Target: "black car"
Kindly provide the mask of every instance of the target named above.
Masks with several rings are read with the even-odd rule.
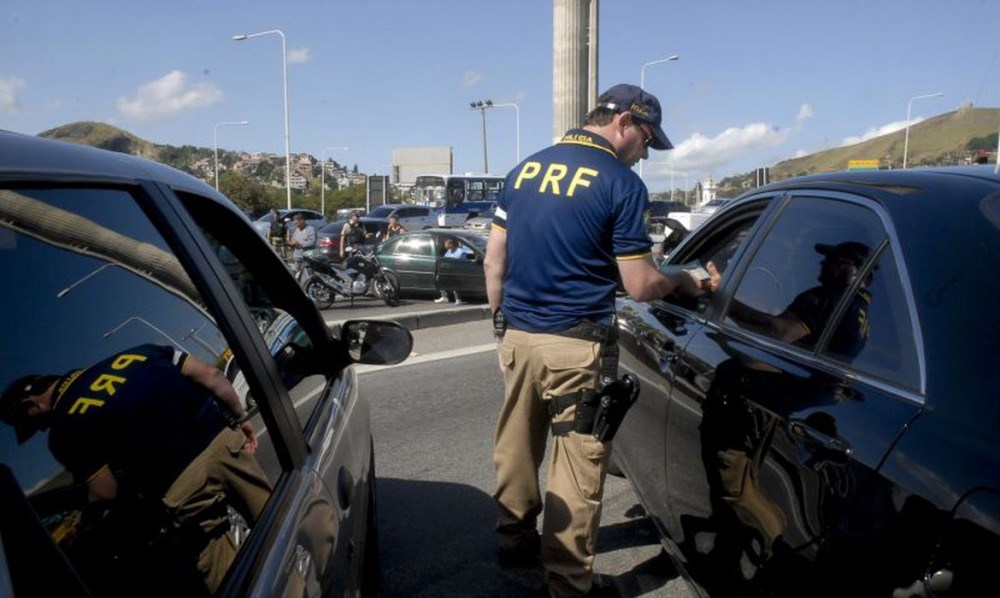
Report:
[[[1000,294],[1000,178],[991,166],[840,173],[799,178],[760,188],[734,201],[682,241],[662,268],[704,270],[703,277],[719,283],[715,292],[698,297],[671,295],[647,303],[619,298],[621,369],[641,378],[641,393],[614,440],[611,469],[629,477],[679,568],[711,596],[976,596],[993,593],[995,556],[1000,550],[1000,376],[1000,312],[992,303]]]
[[[383,267],[397,275],[401,293],[416,294],[436,293],[441,290],[456,291],[463,297],[485,297],[486,293],[483,263],[488,236],[483,232],[470,229],[429,229],[405,234],[388,240],[377,247],[376,252]],[[445,258],[445,242],[450,238],[460,247],[468,250],[462,258]]]
[[[340,261],[340,234],[347,220],[337,220],[317,230],[316,248],[327,258],[333,261]],[[365,242],[356,246],[355,249],[364,253],[368,253],[383,239],[389,223],[387,218],[359,217],[359,223],[365,231]]]
[[[409,332],[392,322],[350,321],[333,332],[250,221],[230,201],[200,180],[154,162],[88,147],[0,131],[0,276],[4,281],[0,375],[2,389],[25,374],[70,372],[137,345],[155,344],[183,351],[222,370],[246,407],[260,443],[255,455],[271,486],[270,498],[253,528],[230,508],[230,539],[239,550],[217,593],[228,596],[320,593],[332,595],[374,593],[377,577],[375,468],[369,404],[358,384],[353,362],[393,363],[402,360],[413,345]],[[161,497],[137,494],[127,475],[118,479],[117,497],[106,512],[88,502],[86,480],[74,479],[51,454],[43,432],[18,445],[13,428],[0,424],[0,578],[6,595],[42,596],[125,595],[199,596],[207,592],[194,563],[176,559],[184,539],[161,523]],[[76,409],[99,408],[107,396],[100,394]],[[114,386],[94,384],[91,391],[114,395]],[[153,476],[163,464],[149,461],[146,473]],[[155,422],[143,421],[135,429],[146,429]]]

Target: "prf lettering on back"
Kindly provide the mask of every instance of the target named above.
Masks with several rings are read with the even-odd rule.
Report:
[[[109,396],[113,396],[117,391],[116,385],[121,386],[128,380],[123,376],[118,376],[107,373],[103,373],[90,384],[89,391],[97,393],[105,393]],[[69,414],[84,414],[90,407],[99,408],[105,404],[105,400],[85,397],[78,397],[69,410]],[[112,370],[119,371],[125,369],[137,361],[141,362],[147,360],[146,356],[134,354],[122,354],[115,359],[111,365]]]
[[[537,182],[538,186],[537,191],[544,194],[562,195],[562,189],[560,183],[568,176],[569,168],[566,164],[551,163],[542,175],[542,164],[538,162],[526,162],[515,180],[514,189],[521,189],[522,183],[536,180],[541,173],[541,179]],[[592,179],[596,178],[600,173],[596,170],[584,167],[578,167],[574,172],[566,190],[566,197],[573,197],[578,187],[589,187]]]

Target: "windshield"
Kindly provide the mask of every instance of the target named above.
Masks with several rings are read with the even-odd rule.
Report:
[[[369,214],[369,217],[376,218],[387,218],[396,208],[385,206],[384,206],[374,208]]]

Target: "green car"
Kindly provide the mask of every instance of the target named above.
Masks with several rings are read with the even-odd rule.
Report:
[[[376,250],[379,259],[383,266],[397,275],[400,283],[400,292],[408,294],[430,294],[445,290],[458,292],[465,296],[485,297],[486,292],[483,262],[486,250],[487,236],[484,232],[460,229],[429,229],[420,231],[409,232],[379,245]],[[463,258],[445,258],[445,240],[451,238],[460,246],[467,250]]]

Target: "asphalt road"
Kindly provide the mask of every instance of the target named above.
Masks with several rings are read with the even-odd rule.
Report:
[[[414,355],[400,366],[363,369],[361,384],[373,399],[373,430],[375,438],[382,596],[534,596],[542,586],[542,569],[501,569],[496,561],[493,531],[493,473],[491,461],[493,429],[502,397],[502,383],[497,369],[488,320],[474,316],[469,323],[415,329]],[[695,594],[676,574],[627,481],[609,476],[606,484],[604,514],[598,542],[597,571],[611,576],[623,596],[689,597]],[[328,319],[355,318],[361,314],[332,314],[336,309],[324,312]],[[401,315],[410,306],[405,305],[396,308]],[[437,306],[436,311],[449,311],[448,306]],[[376,317],[370,310],[364,316]]]

